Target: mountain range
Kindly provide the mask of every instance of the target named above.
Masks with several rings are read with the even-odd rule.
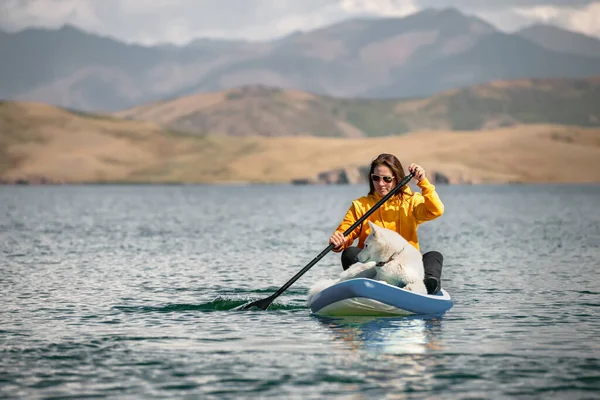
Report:
[[[22,100],[42,102],[83,111],[118,111],[153,102],[187,96],[200,92],[213,92],[253,85],[297,90],[329,97],[375,99],[423,98],[441,92],[499,80],[558,78],[581,78],[600,74],[600,40],[551,26],[534,26],[512,34],[502,32],[484,20],[450,9],[429,9],[401,18],[353,19],[308,32],[299,32],[274,40],[262,42],[198,39],[185,46],[144,46],[127,44],[111,38],[94,35],[69,26],[56,30],[28,29],[15,33],[0,32],[0,98],[6,100]]]

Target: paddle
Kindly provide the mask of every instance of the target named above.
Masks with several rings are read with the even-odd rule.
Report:
[[[326,248],[285,284],[272,295],[266,298],[248,303],[237,308],[237,310],[246,310],[255,307],[265,310],[270,306],[272,302],[286,290],[305,273],[334,248],[334,244],[328,244],[330,245]],[[413,177],[415,173],[410,173],[401,180],[401,182],[382,198],[369,210],[342,234],[346,236],[360,225],[374,212],[391,197],[410,181]]]

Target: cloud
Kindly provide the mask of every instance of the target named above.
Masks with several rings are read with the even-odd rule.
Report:
[[[503,30],[513,30],[535,22],[549,22],[590,34],[600,36],[598,3],[592,3],[587,0],[319,0],[51,0],[0,0],[0,29],[14,31],[30,27],[57,28],[65,24],[70,24],[92,33],[111,36],[123,41],[147,44],[166,43],[185,44],[194,39],[204,37],[256,40],[267,40],[300,30],[311,30],[352,17],[373,16],[404,16],[428,7],[456,7],[468,14],[476,14]]]
[[[0,5],[0,25],[11,30],[31,26],[59,26],[69,21],[76,20],[86,26],[93,26],[101,23],[96,17],[95,11],[88,1],[68,0],[54,1],[50,2],[47,0],[4,0]]]
[[[280,36],[296,30],[311,29],[345,18],[346,14],[337,0],[305,0],[299,1],[267,0],[103,0],[1,0],[0,27],[10,31],[18,30],[32,26],[56,28],[66,24],[70,24],[91,32],[116,37],[129,42],[152,44],[163,42],[183,44],[197,37],[216,37],[259,40]]]
[[[595,2],[579,8],[568,7],[550,6],[521,7],[514,10],[518,14],[524,16],[533,21],[544,23],[550,23],[565,27],[571,30],[594,36],[600,36],[600,2]]]
[[[340,8],[349,14],[367,14],[392,17],[393,16],[405,16],[418,11],[419,9],[413,0],[340,0]]]
[[[499,10],[505,12],[518,7],[553,6],[576,7],[583,6],[595,1],[593,0],[416,0],[418,7],[455,7],[461,9],[466,9],[475,11],[490,10]]]

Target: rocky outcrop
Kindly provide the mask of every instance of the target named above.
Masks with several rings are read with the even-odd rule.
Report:
[[[352,166],[337,169],[324,171],[319,173],[315,177],[296,179],[291,181],[292,184],[351,184],[366,183],[366,177],[369,171],[369,166],[364,166],[358,167]]]
[[[325,171],[321,172],[312,178],[307,178],[295,179],[290,182],[293,184],[299,185],[314,184],[354,184],[367,183],[367,176],[369,172],[369,166],[363,166],[359,167],[348,167]],[[433,171],[429,173],[429,178],[432,183],[440,185],[462,183],[470,183],[462,177],[459,179],[454,179],[439,171]]]
[[[450,178],[444,174],[438,171],[433,171],[430,178],[432,183],[437,184],[450,184],[451,182]]]
[[[0,177],[0,184],[11,185],[30,185],[53,184],[62,184],[65,182],[54,180],[45,176],[31,175],[26,176],[21,176],[12,178]]]

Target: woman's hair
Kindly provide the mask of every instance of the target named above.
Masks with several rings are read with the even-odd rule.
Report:
[[[391,170],[394,177],[394,185],[398,185],[405,176],[405,172],[401,163],[395,156],[391,154],[383,153],[378,156],[372,161],[370,169],[367,177],[369,184],[370,190],[369,195],[375,194],[375,188],[371,176],[373,174],[376,167],[382,165],[387,166]],[[402,190],[397,192],[395,195],[401,198],[405,191],[406,187]]]

